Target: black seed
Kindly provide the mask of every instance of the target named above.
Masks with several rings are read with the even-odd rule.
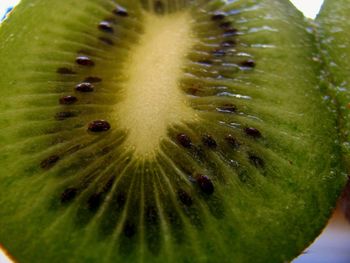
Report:
[[[254,138],[261,138],[262,136],[259,130],[255,128],[249,127],[248,127],[244,129],[245,133],[250,136]]]
[[[109,123],[107,121],[103,120],[96,120],[92,122],[91,122],[88,127],[88,130],[92,132],[101,132],[108,131],[111,127]]]
[[[249,159],[252,164],[256,167],[259,168],[263,168],[265,165],[264,161],[260,158],[254,155],[249,155]]]
[[[93,83],[103,82],[102,81],[102,79],[98,77],[91,76],[86,78],[85,78],[84,82]]]
[[[129,238],[133,237],[136,233],[136,228],[134,224],[130,222],[126,222],[124,226],[123,232],[125,236]]]
[[[256,65],[255,61],[251,59],[249,59],[240,63],[241,65],[241,66],[245,67],[254,68]]]
[[[53,155],[44,160],[40,163],[41,168],[46,169],[52,168],[60,159],[61,158],[57,155]]]
[[[119,5],[116,5],[116,7],[114,11],[113,10],[114,14],[115,14],[122,17],[127,17],[129,15],[126,9]]]
[[[202,60],[198,61],[198,63],[207,65],[211,65],[214,63],[212,61],[208,60]]]
[[[94,85],[90,84],[92,83],[86,82],[82,82],[84,83],[81,83],[76,86],[76,90],[80,92],[92,92],[94,89]]]
[[[61,198],[60,199],[62,204],[63,204],[67,203],[71,201],[76,197],[78,190],[79,189],[73,188],[68,188],[61,194]]]
[[[179,200],[185,205],[187,206],[191,206],[193,203],[193,201],[190,195],[185,191],[181,189],[177,192]]]
[[[219,27],[223,29],[227,29],[231,28],[232,24],[231,22],[223,22],[219,24]]]
[[[191,140],[186,134],[182,133],[183,134],[178,134],[177,136],[177,140],[182,146],[186,148],[190,148],[192,146],[192,142]]]
[[[227,40],[229,41],[225,41],[221,43],[221,46],[225,48],[229,48],[235,46],[236,44],[237,43],[233,40]]]
[[[95,64],[89,57],[85,56],[80,56],[76,58],[76,63],[83,66],[94,66]]]
[[[214,21],[218,21],[222,20],[226,18],[227,14],[223,12],[217,11],[218,12],[214,12],[211,17],[212,20]]]
[[[234,28],[230,28],[230,29],[225,30],[223,36],[226,37],[236,36],[238,32],[238,30]]]
[[[206,134],[202,136],[202,141],[204,145],[210,148],[212,148],[212,149],[217,147],[217,144],[213,137],[210,135]]]
[[[229,144],[235,148],[238,148],[240,144],[239,143],[239,142],[230,134],[226,136],[225,139]]]
[[[223,50],[222,50],[218,49],[220,50],[215,50],[212,52],[213,56],[218,57],[222,57],[226,55],[226,52]]]
[[[57,120],[61,120],[59,121],[63,120],[77,116],[77,112],[74,112],[68,111],[66,112],[60,112],[56,113],[55,118]]]
[[[157,14],[164,14],[165,10],[164,3],[163,5],[162,1],[155,1],[154,5],[154,9]]]
[[[75,72],[71,69],[63,67],[57,69],[57,73],[65,75],[69,75],[76,74],[76,72]]]
[[[226,104],[217,108],[217,111],[225,113],[234,113],[237,109],[235,105],[230,104]]]
[[[74,96],[72,96],[69,95],[67,96],[62,97],[59,99],[59,103],[64,105],[68,105],[73,104],[76,102],[77,102],[78,99]]]
[[[102,31],[109,33],[113,33],[114,31],[114,30],[111,23],[108,21],[101,21],[98,26],[98,28]]]
[[[214,190],[214,187],[212,182],[209,177],[203,175],[199,175],[197,178],[197,183],[200,188],[201,189],[203,193],[210,195],[213,194]]]
[[[112,45],[110,46],[114,45],[114,43],[111,39],[104,37],[99,37],[99,40],[103,42],[108,45]]]
[[[89,210],[94,212],[97,211],[100,206],[102,199],[102,194],[100,193],[95,193],[89,197],[88,202],[88,206]]]

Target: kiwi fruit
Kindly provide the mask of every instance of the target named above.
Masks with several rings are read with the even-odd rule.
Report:
[[[336,1],[326,0],[323,5],[319,15],[317,16],[316,23],[321,53],[325,62],[325,67],[323,76],[323,80],[328,84],[328,88],[333,98],[337,101],[339,114],[339,127],[341,135],[341,141],[343,157],[348,174],[350,170],[350,82],[350,38],[347,32],[350,30],[349,14],[350,10],[350,2],[342,0]],[[350,221],[350,180],[347,187],[344,192],[342,204],[346,216]]]
[[[0,150],[0,243],[20,262],[287,262],[300,254],[320,232],[328,220],[346,178],[342,172],[338,132],[334,132],[337,121],[333,106],[319,88],[320,63],[315,58],[317,51],[312,33],[300,12],[288,1],[280,0],[191,1],[181,0],[66,0],[23,0],[0,27]]]
[[[336,1],[326,0],[323,5],[321,10],[316,20],[318,27],[318,34],[320,47],[325,63],[324,79],[329,85],[329,89],[337,101],[339,110],[339,125],[342,136],[342,150],[348,167],[350,168],[350,98],[350,78],[349,74],[350,70],[350,38],[347,33],[350,29],[349,13],[350,9],[350,2],[342,0]]]

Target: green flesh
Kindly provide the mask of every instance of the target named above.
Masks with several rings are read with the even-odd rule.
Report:
[[[327,66],[325,78],[328,83],[330,83],[330,90],[333,94],[339,104],[340,126],[342,137],[342,147],[347,167],[350,168],[350,91],[350,38],[348,34],[350,27],[349,15],[350,9],[350,2],[343,0],[335,1],[329,0],[324,3],[321,11],[317,18],[317,21],[319,25],[319,34],[322,53]]]
[[[116,4],[109,0],[24,0],[1,26],[0,35],[0,150],[0,243],[20,262],[282,262],[293,259],[318,235],[328,218],[346,178],[340,172],[334,114],[318,89],[319,66],[312,58],[315,51],[312,34],[308,33],[301,14],[288,2],[272,0],[240,1],[224,4],[219,1],[198,1],[191,6],[171,1],[169,6],[156,5],[157,15],[141,1],[118,1],[129,12],[128,18],[112,14]],[[132,74],[128,65],[142,42],[148,40],[144,32],[157,32],[158,28],[152,28],[146,17],[157,17],[174,25],[178,14],[188,15],[191,33],[184,36],[194,42],[185,54],[180,54],[181,37],[175,36],[173,61],[181,70],[174,89],[168,91],[178,99],[170,100],[171,108],[161,100],[169,97],[154,90],[144,100],[154,97],[153,109],[161,109],[170,113],[152,111],[142,127],[142,113],[135,107],[135,118],[123,103],[137,98],[138,94],[130,95]],[[212,21],[212,15],[217,9],[231,14],[223,20],[239,30],[238,35],[225,37],[218,21]],[[102,82],[94,83],[95,90],[89,93],[75,92],[75,85],[92,76],[102,78]],[[107,120],[111,127],[108,131],[96,133],[87,131],[90,122],[102,119]],[[87,55],[96,63],[92,68],[75,64],[76,56]],[[103,32],[96,26],[102,21],[111,18],[115,33]],[[74,95],[79,100],[71,105],[59,105],[59,99],[67,95]],[[152,138],[150,121],[159,127],[165,127],[165,132]],[[145,72],[153,69],[145,63],[150,55],[146,52],[139,60],[146,65]],[[222,41],[236,41],[232,47],[220,48]],[[226,56],[214,58],[213,50],[225,51]],[[201,174],[211,178],[200,187]],[[62,74],[62,68],[69,69],[76,74]],[[106,38],[113,41],[114,45],[106,44]],[[65,118],[67,111],[75,116]],[[204,135],[210,135],[216,142],[211,141]],[[248,136],[246,128],[252,128]]]

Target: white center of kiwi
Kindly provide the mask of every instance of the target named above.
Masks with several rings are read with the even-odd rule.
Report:
[[[129,131],[129,135],[127,141],[128,146],[133,147],[137,155],[148,156],[156,152],[159,147],[161,141],[167,134],[167,128],[172,125],[179,123],[196,121],[196,115],[193,109],[189,105],[184,93],[180,87],[180,80],[183,73],[182,69],[185,65],[186,55],[192,48],[194,40],[191,30],[190,15],[185,12],[162,16],[158,16],[150,13],[146,13],[144,22],[145,30],[144,34],[140,37],[140,41],[130,53],[131,55],[127,64],[126,72],[127,80],[125,84],[125,92],[123,101],[117,105],[116,110],[121,126]]]

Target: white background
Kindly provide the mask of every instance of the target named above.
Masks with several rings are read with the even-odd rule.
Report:
[[[324,0],[291,0],[294,4],[296,6],[301,10],[304,12],[305,16],[312,18],[314,18],[318,12],[323,1]],[[20,1],[18,0],[0,0],[0,18],[2,17],[4,13],[8,6],[14,5]]]

